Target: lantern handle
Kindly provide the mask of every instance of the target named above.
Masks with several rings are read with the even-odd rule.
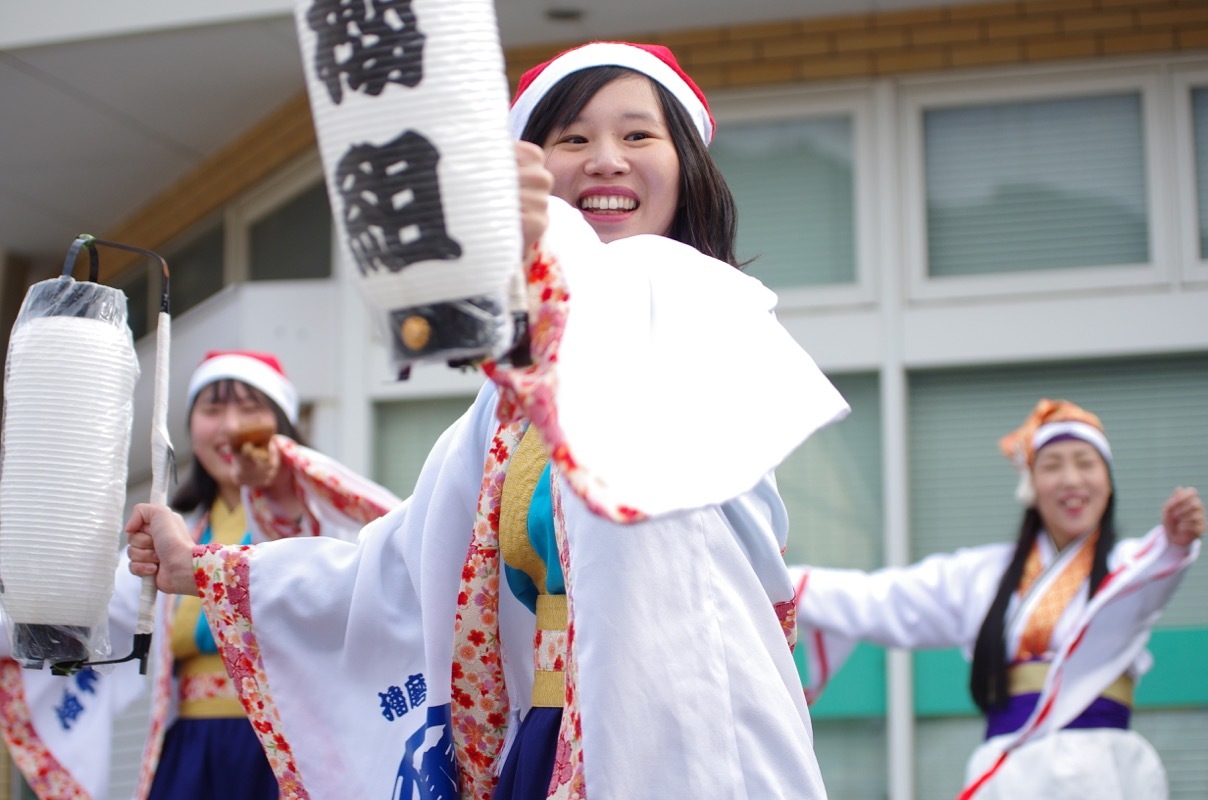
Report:
[[[99,276],[99,255],[96,248],[99,245],[141,254],[157,260],[161,268],[161,285],[160,310],[165,313],[169,313],[169,269],[166,260],[160,255],[152,250],[103,239],[85,233],[78,235],[70,247],[64,262],[61,275],[65,277],[70,276],[73,270],[75,261],[81,248],[87,248],[89,253],[89,280],[97,283]]]

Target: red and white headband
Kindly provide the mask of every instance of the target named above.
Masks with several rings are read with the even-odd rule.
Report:
[[[682,69],[669,49],[663,46],[620,42],[594,42],[564,52],[551,60],[530,69],[521,78],[510,110],[509,121],[513,138],[520,139],[534,109],[543,97],[562,79],[577,71],[598,66],[618,66],[634,70],[657,82],[669,91],[687,111],[706,146],[711,142],[715,124],[703,92]]]
[[[190,378],[187,394],[187,407],[191,409],[197,396],[203,388],[217,381],[228,379],[237,380],[260,391],[280,408],[290,422],[296,424],[299,410],[299,400],[297,390],[288,378],[276,357],[270,354],[250,351],[210,351]]]

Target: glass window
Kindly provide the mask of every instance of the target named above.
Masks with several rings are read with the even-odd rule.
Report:
[[[251,225],[249,280],[271,280],[321,278],[331,277],[331,237],[333,223],[325,184],[321,181]]]
[[[473,397],[449,398],[383,402],[375,404],[375,446],[373,478],[399,496],[405,498],[411,495],[424,462],[439,436],[470,407]]]
[[[1208,88],[1197,88],[1192,90],[1192,105],[1195,169],[1195,182],[1197,195],[1199,255],[1201,259],[1208,259]]]
[[[932,277],[1140,264],[1149,262],[1150,237],[1147,204],[1142,99],[1139,91],[1111,95],[935,109],[923,112],[928,273]]]
[[[173,316],[181,314],[222,289],[224,285],[223,257],[224,253],[224,227],[221,223],[177,251],[167,259],[170,271],[170,308]]]
[[[882,564],[882,520],[881,437],[879,383],[876,374],[830,376],[832,381],[852,407],[852,413],[840,423],[823,428],[787,458],[776,470],[777,486],[790,514],[790,538],[785,557],[787,563],[870,569]]]
[[[855,196],[853,170],[853,122],[845,117],[726,124],[720,128],[710,149],[733,192],[738,209],[738,259],[755,259],[745,270],[773,288],[850,284],[856,282],[855,231]]]

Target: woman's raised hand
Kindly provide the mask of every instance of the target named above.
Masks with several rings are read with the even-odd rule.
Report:
[[[277,437],[272,437],[263,448],[243,448],[233,452],[231,467],[232,480],[241,487],[245,486],[263,493],[271,503],[276,514],[286,519],[301,519],[305,508],[295,489],[295,482],[291,470],[282,468],[282,459]]]
[[[1163,506],[1161,520],[1171,543],[1185,546],[1202,537],[1205,532],[1206,522],[1204,505],[1195,488],[1187,487],[1177,487]]]
[[[138,503],[134,508],[125,528],[128,538],[128,551],[131,573],[140,577],[154,577],[158,590],[175,594],[198,595],[192,559],[193,542],[182,518],[165,506]]]
[[[528,254],[534,244],[538,242],[548,226],[548,202],[553,185],[553,175],[545,167],[545,152],[533,143],[521,141],[515,144],[515,149],[519,181],[521,222],[524,244],[524,254]]]
[[[262,447],[245,446],[238,448],[232,447],[231,478],[236,485],[252,488],[268,488],[278,481],[281,471],[281,459],[279,447],[271,437]]]

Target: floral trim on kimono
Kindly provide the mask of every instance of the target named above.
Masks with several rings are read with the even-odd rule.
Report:
[[[773,604],[773,608],[782,629],[791,652],[795,650],[798,637],[796,619],[797,611],[795,599]]]
[[[586,800],[587,796],[583,763],[581,710],[578,698],[578,674],[574,651],[575,627],[574,623],[570,552],[562,506],[559,475],[555,469],[550,480],[555,531],[560,562],[566,582],[568,617],[564,651],[565,696],[552,776],[548,792],[549,800]]]
[[[300,496],[312,495],[321,499],[341,514],[363,526],[383,516],[391,510],[391,506],[384,505],[384,499],[371,497],[364,488],[356,486],[350,478],[342,477],[339,470],[321,454],[302,446],[286,437],[278,435],[276,439],[283,463],[293,474]]]
[[[282,798],[305,800],[310,797],[304,787],[290,746],[283,733],[280,719],[270,693],[259,644],[253,631],[249,585],[251,546],[225,546],[210,544],[193,548],[195,581],[200,593],[226,669],[238,691],[245,711],[258,737],[279,784]]]
[[[91,796],[60,763],[42,741],[32,723],[21,677],[21,666],[8,658],[0,662],[0,714],[3,718],[4,739],[14,762],[38,797],[59,800],[90,800]]]
[[[509,705],[504,683],[498,612],[501,575],[499,544],[499,525],[503,486],[508,466],[526,428],[521,420],[499,426],[487,454],[471,543],[463,566],[454,627],[455,631],[451,687],[451,711],[454,745],[459,772],[462,797],[477,800],[491,800],[497,781],[495,765],[505,743]]]
[[[578,463],[567,442],[559,420],[555,401],[558,383],[557,367],[559,345],[566,325],[570,297],[564,274],[558,261],[534,245],[526,263],[530,343],[532,364],[526,367],[509,367],[489,360],[483,364],[484,373],[496,384],[499,394],[497,414],[502,424],[527,419],[541,432],[551,457],[575,492],[593,512],[602,517],[620,523],[632,523],[647,518],[641,510],[613,501],[607,487]]]
[[[280,514],[277,508],[269,499],[265,490],[261,488],[256,488],[247,493],[248,501],[248,509],[254,518],[255,523],[268,539],[294,538],[301,535],[316,536],[320,534],[319,522],[305,505],[305,497],[299,484],[300,476],[295,475],[294,493],[303,503],[304,510],[301,518],[294,518]]]

